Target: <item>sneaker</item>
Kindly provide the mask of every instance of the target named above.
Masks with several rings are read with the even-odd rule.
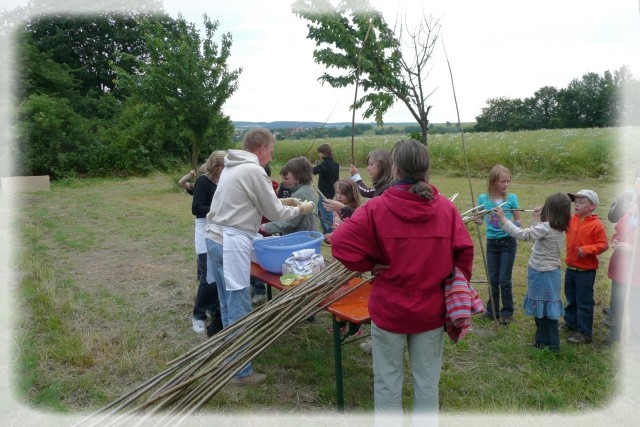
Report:
[[[248,376],[240,378],[235,377],[229,381],[231,385],[240,386],[254,386],[262,384],[266,382],[266,374],[258,373],[254,371]]]
[[[259,305],[267,301],[267,295],[265,294],[256,294],[252,296],[251,300],[253,305]]]
[[[198,334],[204,334],[206,331],[206,325],[204,320],[200,320],[195,318],[192,318],[192,323],[193,331]]]
[[[372,354],[372,345],[371,341],[367,341],[360,344],[359,346],[362,351],[368,354]]]
[[[579,332],[578,332],[567,338],[567,342],[568,342],[572,344],[588,344],[592,342],[592,338],[583,334]]]

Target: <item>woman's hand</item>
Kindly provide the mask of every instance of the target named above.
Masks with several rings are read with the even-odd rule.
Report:
[[[340,210],[346,206],[342,203],[336,200],[326,199],[322,200],[322,201],[324,208],[328,211],[335,212]]]

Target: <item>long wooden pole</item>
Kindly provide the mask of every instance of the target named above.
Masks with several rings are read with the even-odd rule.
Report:
[[[458,103],[455,89],[454,80],[451,67],[445,47],[443,38],[441,36],[441,40],[450,75],[451,82],[454,100],[457,116],[457,120],[460,132],[468,182],[470,191],[471,205],[474,206],[475,198],[471,181],[471,177],[470,170],[464,137],[464,132],[461,125]],[[492,313],[497,326],[497,320],[496,303],[492,297],[492,293],[491,284],[489,278],[488,267],[482,235],[478,224],[476,223],[475,225],[480,248],[482,254],[484,270],[487,278],[489,296],[492,306]]]

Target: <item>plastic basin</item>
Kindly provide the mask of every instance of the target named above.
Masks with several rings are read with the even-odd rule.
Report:
[[[321,243],[324,237],[322,233],[314,231],[302,231],[280,236],[254,240],[254,250],[256,261],[263,269],[276,274],[282,274],[282,266],[285,261],[293,252],[305,249],[314,249],[317,254],[321,254]]]

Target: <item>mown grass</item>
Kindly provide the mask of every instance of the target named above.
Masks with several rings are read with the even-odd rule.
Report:
[[[17,395],[28,405],[50,411],[75,413],[99,408],[164,369],[165,363],[201,342],[202,338],[192,333],[190,319],[196,287],[191,198],[176,190],[174,175],[157,174],[146,178],[69,181],[53,185],[51,193],[15,195],[16,211],[31,213],[15,224],[21,243],[14,253],[15,270],[19,272],[16,342]],[[616,393],[619,377],[614,348],[603,345],[602,307],[608,305],[609,282],[605,275],[609,251],[601,257],[601,268],[597,276],[594,344],[574,347],[563,343],[560,355],[528,348],[534,332],[534,322],[517,309],[514,322],[509,327],[474,321],[474,330],[458,344],[446,343],[440,390],[442,413],[572,412],[605,407]],[[217,413],[332,411],[335,406],[335,385],[330,315],[320,312],[313,323],[298,324],[254,361],[255,369],[268,374],[267,386],[238,392],[225,388],[202,410]],[[540,175],[516,174],[511,187],[525,208],[540,205],[551,192],[592,188],[601,196],[600,216],[606,216],[606,209],[618,191],[613,172],[604,179],[588,178],[586,171],[571,179],[560,177],[540,184]],[[346,409],[350,412],[368,412],[374,407],[370,356],[361,352],[355,343],[343,347]],[[474,205],[467,178],[437,171],[430,180],[445,194],[461,193],[455,201],[461,213]],[[526,264],[532,244],[520,242],[514,272],[514,296],[518,307],[526,288]],[[486,276],[475,226],[468,226],[476,242],[475,285],[485,301],[487,294]],[[282,163],[283,156],[293,154],[286,142],[278,142],[276,161]],[[485,188],[485,178],[471,178],[475,199]],[[404,393],[405,406],[410,407],[412,391],[408,372]],[[338,152],[351,148],[334,142]],[[373,146],[357,147],[365,155]],[[309,145],[294,148],[303,155]],[[613,227],[604,221],[610,236]],[[340,174],[348,176],[347,167],[343,167]],[[330,250],[324,247],[325,256],[330,259]]]

